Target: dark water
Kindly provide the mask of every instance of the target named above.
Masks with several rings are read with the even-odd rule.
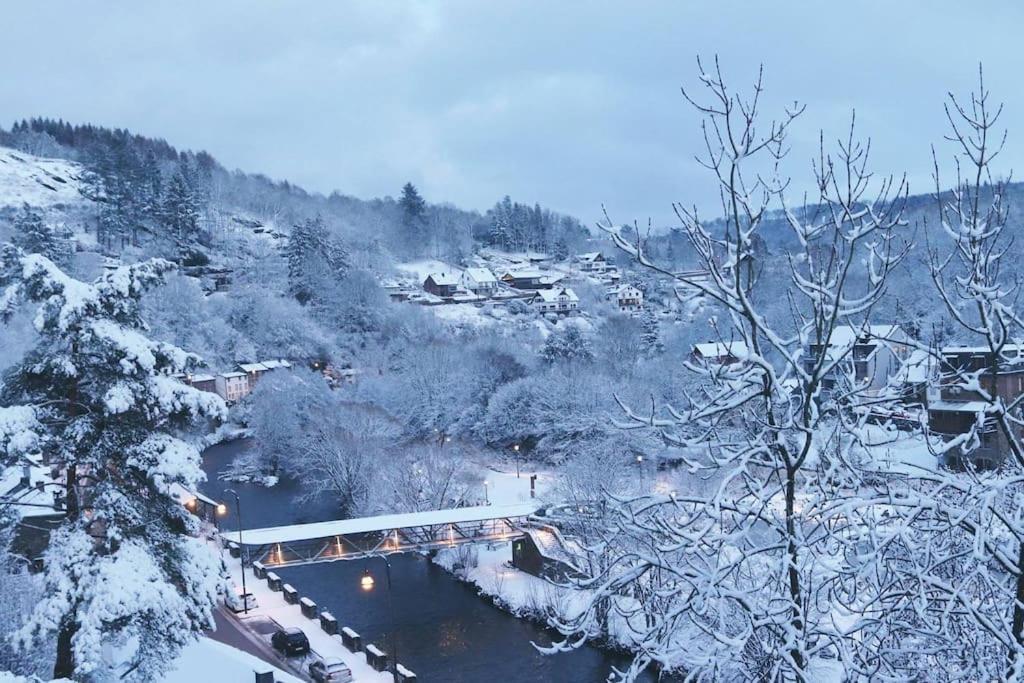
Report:
[[[591,647],[553,656],[540,655],[530,643],[549,644],[553,635],[537,625],[509,615],[476,595],[474,587],[460,582],[422,556],[392,554],[393,602],[400,661],[426,682],[471,683],[595,683],[606,680],[613,664],[623,668],[628,661]],[[362,635],[364,643],[373,642],[390,652],[390,614],[383,560],[376,558],[277,569],[282,578],[338,618],[340,624],[350,626]],[[241,496],[245,527],[267,526],[332,519],[335,513],[328,500],[296,505],[292,499],[299,491],[295,483],[284,481],[271,489],[247,484],[231,484],[217,480],[217,472],[227,466],[235,456],[252,445],[244,440],[211,447],[204,454],[204,467],[209,478],[203,492],[219,500],[224,488],[234,488]],[[368,593],[360,589],[360,579],[367,568],[376,579],[376,588]],[[235,520],[231,515],[223,526],[235,528]],[[640,680],[655,681],[653,675]]]

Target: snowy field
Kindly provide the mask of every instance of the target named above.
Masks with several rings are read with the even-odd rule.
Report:
[[[0,207],[7,206],[19,207],[25,203],[41,208],[46,208],[59,204],[70,205],[86,201],[79,191],[79,179],[83,171],[80,165],[69,161],[37,157],[15,150],[0,147]]]

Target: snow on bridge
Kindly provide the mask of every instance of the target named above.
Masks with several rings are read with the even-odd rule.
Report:
[[[533,503],[492,505],[398,514],[245,530],[241,531],[241,542],[250,559],[271,567],[362,558],[370,555],[429,550],[464,544],[508,540],[523,533],[520,527],[541,507]],[[225,532],[226,537],[233,538],[234,532]]]

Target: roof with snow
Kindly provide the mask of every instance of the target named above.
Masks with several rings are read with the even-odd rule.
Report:
[[[486,268],[474,267],[465,269],[464,276],[467,278],[472,280],[477,283],[487,283],[496,282],[496,278],[490,270]]]
[[[454,286],[458,285],[456,276],[454,274],[447,272],[442,272],[438,273],[432,273],[425,279],[433,281],[437,286]]]
[[[291,368],[292,364],[288,360],[282,359],[276,359],[274,360],[270,360],[262,361],[261,364],[268,370],[272,370],[282,368]]]
[[[191,383],[204,382],[208,382],[216,380],[213,375],[203,374],[200,374],[191,376]]]
[[[591,262],[599,260],[605,260],[601,252],[589,252],[587,253],[579,254],[577,258],[581,261],[586,261]]]
[[[538,290],[536,295],[546,302],[558,302],[563,296],[570,301],[579,301],[578,297],[571,288],[558,288],[554,289]]]
[[[244,545],[257,546],[344,535],[394,530],[408,527],[453,524],[516,517],[525,517],[535,513],[541,506],[531,503],[507,505],[492,505],[388,515],[342,520],[243,530]]]
[[[542,271],[534,269],[523,269],[519,270],[510,271],[504,276],[518,279],[527,278],[540,278],[544,277],[544,273]]]
[[[239,378],[243,378],[247,376],[245,372],[225,372],[220,374],[220,377],[227,379]]]
[[[246,373],[250,373],[263,372],[269,369],[262,363],[258,362],[256,363],[239,363],[238,365],[241,370]]]
[[[931,401],[928,406],[930,411],[966,412],[973,413],[977,413],[985,411],[991,405],[983,401]]]
[[[830,338],[830,345],[835,346],[848,346],[866,338],[869,342],[882,339],[891,340],[903,334],[899,325],[891,324],[888,325],[867,325],[854,328],[848,325],[841,325],[835,327]]]
[[[992,353],[990,347],[986,345],[979,345],[977,346],[957,346],[945,347],[941,350],[943,354],[961,354],[965,353],[980,354]],[[1019,354],[1022,349],[1024,349],[1024,345],[1018,344],[1006,344],[1003,348],[1003,353],[1010,353]]]
[[[739,341],[733,341],[729,342],[714,342],[698,343],[693,346],[694,351],[705,358],[718,358],[726,356],[730,356],[738,358],[746,357],[748,353],[745,342]]]

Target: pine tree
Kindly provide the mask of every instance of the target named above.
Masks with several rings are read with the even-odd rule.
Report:
[[[180,244],[185,245],[194,241],[199,232],[198,213],[195,197],[184,171],[179,171],[172,177],[165,194],[162,209],[164,223],[170,233]]]
[[[343,246],[331,239],[321,216],[319,215],[294,226],[285,252],[288,265],[289,291],[299,302],[305,304],[313,298],[318,288],[330,281],[338,281],[344,278],[349,269],[348,255]]]
[[[659,355],[664,352],[664,346],[661,335],[659,321],[657,316],[654,311],[652,306],[648,304],[641,317],[641,324],[642,328],[641,337],[641,345],[645,353],[650,356]]]
[[[53,231],[44,221],[41,215],[26,203],[14,221],[14,234],[12,238],[13,243],[28,253],[33,253],[42,255],[56,262],[62,254],[60,245]]]
[[[213,626],[212,610],[222,589],[219,560],[197,536],[199,524],[172,495],[172,485],[193,489],[202,477],[198,449],[174,435],[197,420],[223,417],[225,405],[217,395],[198,391],[169,376],[192,368],[196,359],[179,348],[147,339],[139,302],[145,291],[162,281],[171,264],[158,260],[117,268],[89,284],[74,280],[41,255],[27,255],[9,244],[0,251],[0,300],[6,302],[5,318],[20,304],[38,305],[38,343],[7,376],[0,397],[0,410],[21,415],[22,431],[32,433],[45,460],[63,472],[65,518],[51,534],[44,556],[44,596],[16,637],[27,648],[55,633],[58,638],[53,677],[80,680],[103,676],[104,651],[113,646],[122,660],[118,679],[133,681],[159,680],[182,648]]]
[[[398,203],[402,213],[402,224],[407,236],[415,238],[420,236],[420,231],[426,222],[426,202],[420,195],[415,187],[411,182],[407,182],[402,189],[402,195]]]

